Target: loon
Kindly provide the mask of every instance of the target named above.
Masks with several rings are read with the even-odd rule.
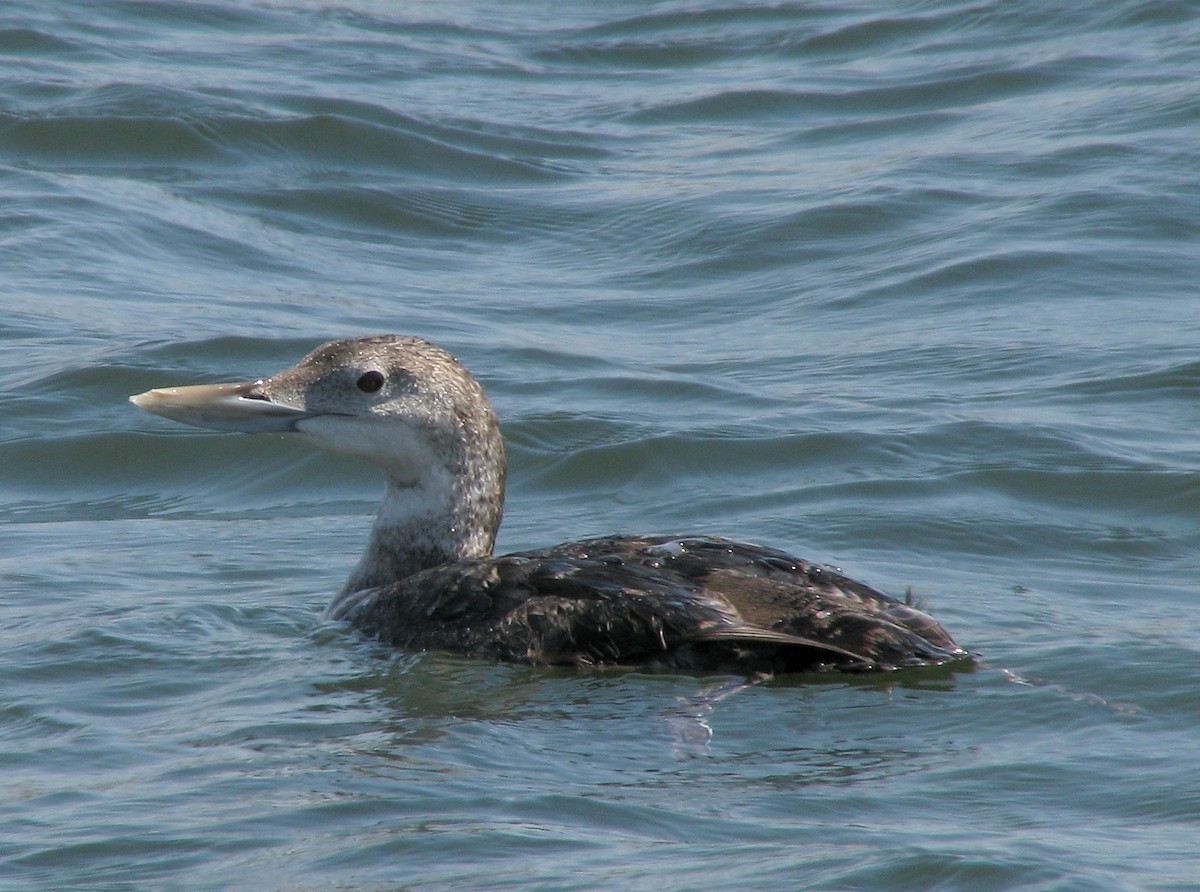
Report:
[[[771,548],[710,536],[640,535],[597,538],[495,557],[492,552],[503,509],[506,466],[499,422],[479,383],[450,353],[429,342],[412,336],[384,335],[333,340],[317,348],[295,366],[254,382],[158,388],[129,398],[139,408],[181,423],[222,431],[283,433],[332,452],[363,458],[382,468],[386,488],[364,553],[325,615],[399,648],[449,651],[501,660],[548,665],[633,667],[759,675],[793,672],[864,672],[937,665],[972,659],[937,622],[917,608],[845,576],[838,569],[800,559]]]

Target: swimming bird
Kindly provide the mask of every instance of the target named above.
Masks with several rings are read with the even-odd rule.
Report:
[[[769,548],[712,536],[642,535],[597,538],[500,556],[492,552],[503,509],[506,466],[499,422],[480,384],[449,352],[416,336],[382,335],[330,341],[279,374],[253,382],[158,388],[129,398],[143,410],[183,423],[223,431],[282,433],[321,448],[371,461],[382,470],[386,488],[364,553],[326,614],[400,648],[440,650],[539,664],[642,667],[744,674],[834,670],[856,672],[936,665],[970,658],[940,625],[925,613],[828,567]]]

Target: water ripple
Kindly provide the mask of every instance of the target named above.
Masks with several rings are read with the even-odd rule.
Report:
[[[867,888],[1169,888],[1195,876],[1196,588],[1200,499],[1195,148],[1200,17],[1182,0],[1130,0],[1088,5],[898,1],[877,5],[686,2],[645,7],[539,3],[109,3],[9,0],[0,32],[0,307],[1,627],[2,884],[28,889],[169,886],[196,888],[460,887]],[[533,547],[593,533],[678,530],[732,535],[797,551],[900,594],[908,587],[994,669],[856,680],[775,679],[722,696],[721,680],[499,666],[434,654],[398,654],[319,619],[360,550],[380,486],[376,472],[278,439],[208,435],[139,415],[125,397],[152,386],[270,375],[331,336],[391,330],[425,335],[452,348],[483,380],[505,425],[511,483],[501,547]]]

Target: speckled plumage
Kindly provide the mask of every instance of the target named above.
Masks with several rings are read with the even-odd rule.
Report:
[[[776,550],[720,538],[642,536],[593,539],[540,550],[442,564],[335,606],[332,613],[372,635],[402,648],[430,648],[482,654],[496,659],[551,664],[641,666],[751,673],[824,670],[865,671],[944,663],[964,656],[947,633],[923,612],[848,578],[836,569],[799,560]]]
[[[292,368],[260,382],[153,390],[132,399],[142,408],[187,423],[227,430],[285,432],[321,447],[371,460],[382,468],[387,486],[364,555],[328,611],[330,616],[401,648],[450,650],[498,659],[546,664],[636,666],[747,673],[798,671],[867,671],[940,664],[968,658],[939,624],[922,612],[828,568],[769,548],[713,537],[631,536],[595,539],[498,557],[491,554],[503,507],[505,463],[498,422],[479,384],[448,352],[417,338],[386,335],[328,342]]]

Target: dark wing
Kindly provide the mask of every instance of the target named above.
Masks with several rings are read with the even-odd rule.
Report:
[[[802,561],[775,550],[714,538],[620,537],[565,544],[548,549],[443,565],[361,595],[346,619],[367,633],[404,648],[442,649],[503,659],[555,664],[653,665],[716,671],[767,672],[835,669],[855,671],[942,663],[965,656],[940,626],[925,614],[846,577],[834,569]]]
[[[910,603],[899,601],[826,565],[812,563],[775,549],[712,537],[685,538],[651,537],[643,540],[638,552],[652,555],[655,563],[730,603],[747,624],[786,633],[848,650],[875,668],[934,665],[968,657],[939,623]]]

